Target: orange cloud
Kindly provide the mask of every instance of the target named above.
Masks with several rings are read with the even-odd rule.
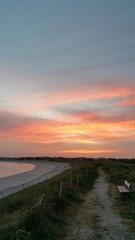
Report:
[[[17,142],[21,142],[29,145],[29,143],[36,144],[37,148],[37,152],[40,152],[38,148],[39,148],[39,144],[43,144],[40,149],[42,154],[46,154],[49,150],[53,154],[57,155],[66,154],[77,154],[75,155],[88,154],[86,155],[94,154],[100,156],[97,154],[109,154],[119,152],[120,144],[124,141],[129,139],[135,141],[135,123],[125,123],[124,128],[122,124],[119,125],[111,123],[100,123],[96,124],[92,123],[78,123],[76,124],[64,122],[63,123],[56,121],[43,121],[39,122],[27,123],[21,126],[19,126],[7,132],[0,133],[0,139],[7,141],[13,140]],[[115,147],[111,149],[111,145],[115,143],[119,143]],[[36,153],[35,149],[31,148],[31,153]],[[103,144],[104,148],[101,147]]]
[[[47,95],[43,92],[40,94],[34,96],[34,94],[23,96],[23,98],[18,99],[15,97],[10,107],[9,108],[11,112],[11,106],[14,112],[25,112],[26,116],[38,116],[40,119],[34,117],[18,118],[15,116],[5,115],[5,118],[0,117],[0,139],[9,141],[12,140],[24,143],[44,144],[42,145],[42,152],[46,144],[50,145],[57,144],[57,149],[51,150],[57,153],[61,153],[92,154],[116,152],[116,148],[109,150],[107,146],[111,146],[115,142],[121,144],[120,142],[130,140],[135,142],[135,120],[134,113],[130,107],[135,105],[135,100],[134,95],[135,91],[135,87],[105,86],[97,86],[92,88],[74,89],[71,91],[63,91],[55,92],[54,95]],[[89,108],[84,109],[80,107],[80,102],[86,101],[90,102],[92,107],[92,100],[96,100],[99,105],[99,109]],[[102,98],[107,104],[102,109]],[[68,148],[69,145],[76,146],[76,150]],[[78,107],[74,108],[72,103],[76,102]],[[114,97],[115,101],[111,104],[111,108],[109,104]],[[106,144],[106,148],[99,147],[102,144]],[[57,111],[57,106],[59,114],[55,113],[55,108]],[[62,142],[65,148],[66,149],[61,148]],[[80,149],[81,145],[84,149]],[[90,145],[93,149],[89,149]],[[48,114],[49,111],[50,117]],[[43,111],[44,117],[42,114]]]
[[[58,107],[58,110],[61,106],[65,106],[65,113],[66,111],[66,107],[68,107],[68,105],[74,103],[78,104],[78,108],[81,102],[83,102],[100,101],[105,99],[106,103],[110,100],[115,99],[119,102],[119,99],[123,99],[120,101],[124,101],[126,100],[128,96],[133,95],[135,92],[135,88],[130,87],[128,88],[119,88],[115,87],[107,88],[103,87],[101,88],[94,88],[74,89],[70,91],[66,91],[62,90],[62,92],[58,92],[46,97],[45,97],[43,93],[40,98],[36,99],[38,100],[38,104],[35,105],[35,113],[40,114],[43,108],[53,108],[51,109]]]
[[[123,139],[129,137],[135,138],[134,129],[135,131],[135,121],[120,123],[121,124],[113,123],[107,123],[99,122],[97,123],[93,122],[87,123],[89,122],[79,123],[80,122],[75,123],[55,121],[39,121],[35,122],[28,122],[7,131],[0,133],[0,139],[15,139],[20,141],[45,143],[54,143],[58,142],[82,144],[82,145],[89,144],[93,144],[95,145],[102,142],[115,141],[119,139]]]
[[[19,95],[15,96],[12,97],[12,101],[8,102],[7,106],[7,110],[10,110],[12,106],[12,111],[25,113],[25,115],[32,115],[41,114],[39,113],[47,108],[55,108],[55,106],[60,106],[67,105],[73,103],[78,103],[82,101],[89,101],[94,100],[99,101],[103,99],[109,100],[113,99],[117,99],[123,103],[127,101],[127,103],[135,100],[128,100],[129,96],[134,96],[135,91],[135,87],[133,86],[115,86],[111,85],[111,86],[105,84],[102,86],[90,86],[84,87],[65,90],[63,88],[61,91],[57,90],[58,91],[53,91],[50,93],[46,93],[44,90],[39,93],[34,92]]]
[[[100,149],[96,150],[82,149],[76,149],[74,150],[64,150],[60,152],[63,153],[73,153],[86,154],[90,154],[105,153],[113,153],[119,151],[117,150],[112,150]]]
[[[128,107],[133,106],[135,106],[135,97],[132,95],[127,98],[119,102],[119,106],[126,106],[124,107],[130,106]],[[135,95],[135,92],[134,93]]]

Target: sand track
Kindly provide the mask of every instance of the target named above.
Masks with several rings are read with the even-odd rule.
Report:
[[[100,170],[98,179],[96,180],[94,185],[94,189],[88,193],[85,197],[85,201],[82,205],[77,213],[77,215],[71,220],[70,218],[70,221],[68,231],[69,233],[64,240],[134,240],[135,238],[132,234],[128,232],[128,228],[122,222],[120,216],[116,213],[112,207],[113,203],[113,201],[108,194],[109,185],[106,179],[104,174]]]

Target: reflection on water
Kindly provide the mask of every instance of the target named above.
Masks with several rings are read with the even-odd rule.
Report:
[[[22,173],[30,171],[34,169],[35,167],[35,165],[34,164],[24,163],[8,162],[1,162],[0,160],[0,178],[5,178],[3,177],[11,176]]]

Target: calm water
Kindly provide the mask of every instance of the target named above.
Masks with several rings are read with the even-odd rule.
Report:
[[[36,166],[34,164],[24,163],[8,162],[1,162],[0,160],[0,178],[7,177],[7,176],[11,176],[22,173],[27,172],[33,170]]]

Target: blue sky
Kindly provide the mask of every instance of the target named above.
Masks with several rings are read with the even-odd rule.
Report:
[[[134,127],[135,97],[134,99],[135,83],[135,2],[132,0],[88,0],[57,1],[33,0],[0,0],[0,87],[1,91],[0,98],[0,122],[2,127],[0,137],[1,155],[23,155],[24,150],[27,155],[64,155],[66,154],[76,156],[80,155],[91,156],[98,156],[133,157],[135,153],[133,147],[135,139],[133,135]],[[33,144],[36,151],[29,150],[28,146]],[[70,125],[69,132],[64,133],[63,125],[67,130]],[[19,132],[19,128],[24,130],[24,137]],[[94,134],[96,137],[97,141],[90,139]],[[73,130],[73,122],[75,125],[75,133]],[[108,125],[115,121],[114,126]],[[99,129],[100,135],[96,129]],[[105,121],[106,125],[102,126]],[[92,130],[89,125],[93,126]],[[30,129],[34,125],[34,129]],[[30,131],[34,131],[33,135]],[[44,123],[46,127],[44,130]],[[125,151],[125,144],[127,148]]]

